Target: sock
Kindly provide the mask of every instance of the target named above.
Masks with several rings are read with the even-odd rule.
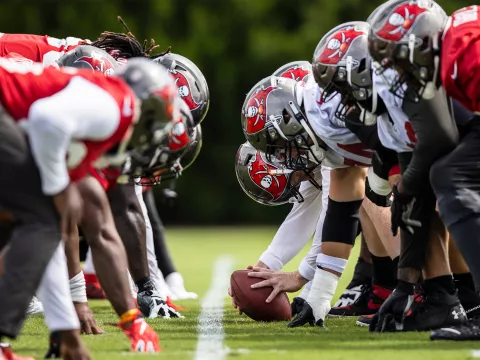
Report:
[[[398,290],[409,295],[413,295],[414,293],[414,284],[409,283],[398,279],[395,289],[399,289]]]
[[[307,298],[307,302],[312,308],[315,321],[324,320],[331,308],[331,302],[335,293],[338,283],[339,277],[333,274],[317,267],[310,291]]]
[[[454,281],[457,288],[457,289],[460,287],[464,287],[472,290],[475,291],[475,287],[474,285],[473,278],[470,272],[469,273],[455,274],[453,274]]]
[[[310,280],[309,284],[308,282],[306,287],[305,285],[302,290],[298,296],[296,297],[299,297],[305,300],[308,298],[308,295],[310,291],[310,287],[312,287],[307,285],[310,284],[310,286],[312,282]]]
[[[138,288],[138,292],[141,292],[150,290],[154,289],[154,285],[149,276],[146,277],[141,279],[135,282]]]
[[[373,268],[372,264],[366,262],[363,258],[359,257],[357,263],[355,267],[354,274],[351,281],[347,287],[347,290],[359,285],[372,283],[371,281],[373,274]]]
[[[394,261],[389,257],[377,257],[372,254],[373,276],[373,283],[379,286],[392,289],[395,285],[396,279],[395,280],[396,267]]]
[[[438,303],[442,305],[452,305],[458,301],[457,293],[454,281],[452,275],[445,275],[425,280],[423,287],[427,300],[431,303]]]

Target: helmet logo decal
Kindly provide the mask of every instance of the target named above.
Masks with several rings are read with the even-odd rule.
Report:
[[[267,88],[259,87],[253,94],[248,101],[245,109],[243,109],[243,113],[247,121],[246,128],[246,132],[249,134],[253,134],[257,132],[262,130],[266,122],[267,110],[267,99],[270,93],[276,89],[276,87],[270,86]]]
[[[188,80],[182,72],[175,70],[169,70],[169,71],[175,79],[175,83],[177,87],[179,96],[185,101],[191,111],[195,110],[199,108],[200,104],[196,102],[191,93],[191,86]]]
[[[412,27],[416,19],[419,15],[428,10],[420,7],[416,4],[405,3],[395,8],[381,29],[376,32],[377,36],[386,40],[393,41],[400,41]]]
[[[186,127],[182,120],[179,120],[173,127],[170,133],[169,142],[169,148],[172,150],[178,150],[183,148],[189,144],[190,140],[186,130]]]
[[[348,26],[339,30],[339,31],[333,34],[328,41],[321,54],[317,57],[317,61],[321,63],[330,65],[337,64],[341,61],[355,39],[360,36],[365,35],[364,31],[359,31],[352,26]]]
[[[290,78],[297,81],[304,81],[305,79],[310,73],[309,69],[308,69],[303,66],[294,66],[287,69],[281,74],[280,73],[279,77]]]
[[[113,75],[115,70],[113,64],[101,54],[97,52],[92,52],[90,57],[85,55],[75,60],[74,63],[81,62],[88,64],[90,68],[94,71],[98,71],[102,72],[105,76],[109,76]]]
[[[278,199],[283,193],[286,187],[287,183],[287,177],[283,174],[277,174],[272,172],[271,170],[277,170],[276,167],[265,162],[259,152],[256,152],[254,156],[249,160],[248,167],[249,175],[252,181],[258,186],[266,191],[271,194],[274,200]]]

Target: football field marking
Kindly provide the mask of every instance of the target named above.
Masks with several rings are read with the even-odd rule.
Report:
[[[229,285],[229,281],[230,275],[233,270],[233,258],[227,255],[221,255],[215,261],[213,265],[212,281],[208,290],[201,303],[201,312],[198,319],[197,331],[199,332],[197,346],[194,358],[196,360],[224,360],[229,350],[223,344],[224,337],[223,320],[225,298]]]

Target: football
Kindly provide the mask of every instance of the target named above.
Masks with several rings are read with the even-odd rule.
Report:
[[[262,279],[249,277],[248,274],[251,270],[238,270],[232,273],[230,280],[232,295],[239,308],[249,317],[254,320],[267,322],[276,321],[291,320],[291,309],[288,297],[284,292],[278,294],[271,303],[264,302],[271,293],[272,288],[268,287],[257,289],[251,289],[251,285],[264,280]]]

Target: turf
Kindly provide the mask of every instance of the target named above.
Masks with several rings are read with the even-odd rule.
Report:
[[[390,334],[371,334],[364,328],[360,328],[355,325],[355,319],[327,319],[326,323],[328,330],[307,327],[295,329],[288,329],[285,323],[268,324],[255,322],[236,313],[226,297],[225,302],[225,314],[223,323],[226,336],[224,345],[228,348],[228,359],[290,360],[297,359],[357,359],[419,360],[432,359],[472,359],[472,350],[476,348],[480,349],[480,344],[473,342],[456,343],[448,342],[431,342],[428,338],[428,333]],[[229,254],[234,257],[237,269],[255,263],[260,253],[265,249],[275,232],[273,228],[188,228],[186,229],[169,229],[168,234],[168,242],[176,263],[185,278],[187,290],[196,292],[202,296],[207,290],[211,280],[212,264],[218,255]],[[97,320],[106,332],[105,335],[83,337],[94,359],[108,360],[141,356],[142,359],[158,358],[179,359],[194,359],[197,340],[197,318],[201,309],[198,301],[184,301],[178,303],[188,309],[183,313],[187,318],[166,320],[160,319],[148,320],[161,335],[162,354],[152,355],[139,355],[128,352],[129,343],[119,329],[111,325],[117,321],[107,301],[92,301],[91,306],[95,313]],[[13,342],[14,349],[20,353],[42,358],[47,347],[47,337],[48,333],[41,316],[35,315],[28,320],[19,339]],[[341,292],[350,278],[354,264],[352,260],[340,284],[337,295]],[[295,269],[301,259],[300,254],[286,269]],[[351,259],[356,259],[357,251],[353,251]]]

